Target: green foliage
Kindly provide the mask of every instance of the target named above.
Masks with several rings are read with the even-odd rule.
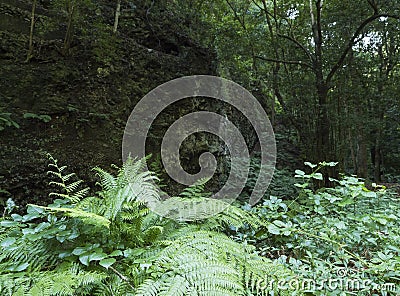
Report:
[[[117,51],[119,40],[116,35],[112,34],[112,29],[108,26],[100,22],[98,22],[92,26],[95,28],[90,28],[91,30],[86,29],[87,32],[83,33],[91,40],[93,40],[92,45],[93,47],[92,52],[94,57],[96,61],[107,67],[111,67],[119,56]],[[98,72],[101,71],[102,68],[98,68]],[[93,33],[90,35],[88,34]]]
[[[7,127],[13,127],[18,128],[20,127],[18,123],[14,121],[11,117],[11,113],[1,112],[0,113],[0,131],[4,130]]]
[[[49,168],[52,168],[46,173],[54,177],[54,181],[50,181],[49,185],[54,185],[58,187],[59,191],[50,193],[50,197],[65,199],[72,203],[76,203],[80,201],[88,192],[90,188],[86,188],[78,190],[79,186],[84,182],[82,180],[78,180],[74,182],[71,182],[71,178],[77,176],[73,173],[64,175],[64,171],[66,168],[66,166],[59,167],[56,159],[55,159],[50,155],[48,153],[49,162]]]
[[[33,113],[24,113],[23,118],[28,119],[37,119],[46,123],[50,121],[51,121],[51,116],[44,114],[40,115]]]
[[[226,205],[224,211],[204,221],[180,222],[158,216],[147,208],[146,200],[159,198],[159,192],[154,184],[156,177],[143,169],[146,160],[128,161],[113,175],[100,168],[94,169],[99,178],[100,191],[89,197],[79,189],[82,184],[72,181],[74,175],[65,173],[66,167],[59,167],[56,160],[50,156],[50,174],[56,178],[50,183],[61,190],[52,194],[56,199],[48,206],[28,205],[26,214],[22,215],[12,212],[16,205],[10,200],[0,224],[0,290],[3,295],[104,295],[302,295],[308,290],[309,295],[342,295],[350,291],[358,295],[369,295],[387,288],[386,295],[396,295],[400,279],[399,243],[400,239],[399,206],[394,196],[383,187],[375,184],[369,190],[361,179],[351,176],[343,176],[334,188],[313,189],[313,179],[319,180],[323,177],[319,171],[325,167],[336,166],[334,162],[305,163],[312,172],[296,170],[297,186],[300,190],[297,199],[289,200],[271,196],[258,206],[251,208],[247,205],[241,209],[233,205]],[[208,200],[210,194],[203,191],[207,180],[202,180],[183,191],[175,200],[184,202]],[[336,286],[334,290],[327,282],[334,281],[368,283],[365,287]],[[308,282],[312,287],[302,287],[301,283]],[[222,232],[230,233],[230,237]]]
[[[236,243],[224,235],[208,231],[198,231],[191,233],[187,233],[174,240],[170,245],[160,252],[149,268],[153,276],[138,289],[138,295],[190,295],[198,293],[205,295],[252,295],[253,285],[259,280],[264,280],[265,275],[278,279],[290,276],[290,272],[266,259],[252,253],[252,247]]]
[[[293,199],[298,193],[297,187],[293,186],[296,182],[295,178],[292,175],[287,169],[279,169],[275,168],[273,177],[266,193],[265,194],[264,198],[268,199],[269,196],[277,196],[281,198],[288,199]],[[257,181],[260,169],[261,163],[261,156],[259,153],[255,153],[250,160],[250,165],[249,174],[247,180],[246,185],[241,194],[240,200],[247,201]]]
[[[252,215],[232,206],[208,222],[183,223],[163,218],[149,211],[145,203],[150,198],[160,198],[153,182],[157,179],[152,173],[142,171],[145,160],[127,161],[115,176],[99,168],[94,169],[99,178],[101,189],[95,196],[86,196],[87,192],[79,189],[81,181],[72,182],[73,174],[66,174],[64,166],[60,167],[55,159],[50,156],[50,174],[56,179],[50,183],[61,190],[50,194],[56,198],[53,203],[47,206],[28,205],[26,215],[11,213],[11,206],[6,213],[6,217],[0,220],[0,291],[2,295],[180,295],[265,295],[269,292],[278,292],[276,287],[260,290],[256,284],[268,277],[275,279],[290,278],[295,275],[286,267],[256,254],[254,247],[234,241],[225,235],[215,231],[234,225],[238,227],[249,224],[257,228],[258,222]],[[182,193],[182,200],[189,198],[202,199],[209,195],[202,193],[204,182],[190,187]],[[287,290],[279,295],[289,295]]]
[[[236,237],[240,241],[248,241],[254,243],[264,256],[276,258],[303,278],[318,279],[320,283],[323,279],[344,282],[356,281],[360,283],[368,281],[368,286],[354,291],[358,295],[375,295],[379,292],[386,293],[381,295],[398,295],[399,291],[400,265],[399,255],[400,221],[399,217],[400,207],[394,195],[386,191],[384,187],[373,184],[372,188],[368,190],[363,181],[353,176],[343,176],[341,180],[337,180],[337,186],[333,188],[312,189],[313,179],[319,180],[323,177],[318,171],[323,167],[336,165],[336,163],[327,163],[323,162],[317,165],[306,162],[312,173],[296,170],[296,178],[303,181],[296,184],[301,190],[298,197],[294,200],[285,200],[272,196],[261,205],[252,209],[246,206],[246,209],[259,216],[265,226],[256,230],[240,230]],[[345,295],[340,293],[351,292],[344,286],[340,286],[332,291],[326,284],[320,291],[314,290],[314,295]],[[393,290],[383,291],[384,287],[389,287]],[[338,294],[330,294],[337,291]]]

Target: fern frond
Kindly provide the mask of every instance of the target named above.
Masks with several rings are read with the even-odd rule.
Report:
[[[111,190],[116,188],[117,184],[116,178],[112,175],[109,173],[98,167],[94,167],[96,168],[92,169],[96,172],[100,179],[100,184],[104,190]]]
[[[217,214],[212,216],[208,219],[202,224],[202,229],[209,230],[222,230],[232,226],[237,229],[245,226],[249,226],[255,229],[261,226],[261,222],[260,222],[258,217],[250,212],[244,210],[238,207],[228,204],[224,210]]]
[[[55,185],[61,188],[61,189],[65,188],[65,184],[60,182],[52,181],[51,182],[50,180],[49,185]],[[57,175],[58,178],[60,175]]]
[[[49,153],[48,158],[50,162],[48,166],[54,170],[48,170],[47,174],[57,179],[49,182],[49,185],[54,185],[58,187],[62,192],[53,192],[48,195],[69,200],[71,203],[75,204],[79,202],[88,192],[90,188],[85,188],[81,190],[77,190],[84,181],[80,180],[69,183],[72,178],[76,176],[75,173],[63,174],[63,172],[66,168],[66,166],[58,166],[57,160],[53,158]]]
[[[12,246],[8,248],[2,247],[2,253],[0,257],[0,262],[4,262],[1,267],[0,273],[5,272],[9,272],[28,269],[32,271],[40,270],[46,266],[55,265],[58,259],[58,254],[52,250],[52,246],[48,245],[44,242],[40,240],[18,239]]]
[[[93,291],[93,295],[106,296],[134,296],[134,292],[130,286],[124,281],[115,275],[113,275],[108,277],[99,284],[97,285]]]
[[[107,275],[101,272],[85,271],[80,268],[74,263],[66,263],[57,268],[53,271],[47,271],[34,274],[35,275],[34,282],[26,294],[27,296],[46,295],[60,295],[71,296],[80,295],[83,290],[92,290],[93,287],[100,285]]]
[[[104,204],[103,200],[97,197],[93,196],[91,197],[87,197],[81,200],[75,207],[77,209],[78,209],[89,212],[99,215],[103,215],[103,204]]]
[[[175,238],[167,247],[160,251],[152,266],[154,274],[161,273],[168,271],[166,275],[146,281],[138,288],[139,295],[174,295],[167,292],[171,290],[178,294],[182,293],[198,295],[245,295],[252,284],[264,280],[266,276],[272,275],[277,278],[286,277],[292,275],[285,267],[253,253],[254,247],[237,243],[223,234],[204,230],[192,232],[195,228],[189,226],[187,231],[180,230],[181,236],[175,234]],[[173,284],[175,280],[180,282],[184,289],[176,291]]]
[[[143,232],[143,239],[145,243],[151,243],[155,242],[162,233],[163,231],[163,227],[159,226],[153,226],[151,227],[150,227]]]
[[[65,190],[69,193],[76,191],[79,186],[80,185],[84,182],[81,180],[77,180],[79,181],[76,181],[65,186]]]
[[[138,296],[157,296],[160,290],[160,288],[162,285],[162,281],[159,281],[151,279],[148,279],[144,281],[144,282],[137,290],[135,295]]]
[[[209,193],[205,193],[204,191],[206,183],[211,179],[209,178],[201,178],[193,184],[185,188],[179,195],[180,197],[187,198],[195,198],[199,197],[204,198],[211,196],[211,194]]]
[[[104,217],[99,215],[74,208],[67,208],[57,207],[59,208],[52,207],[48,207],[30,204],[27,205],[38,208],[41,208],[51,212],[62,212],[71,217],[74,217],[79,218],[83,220],[87,223],[100,226],[104,226],[108,228],[109,228],[111,221],[110,221]]]
[[[72,202],[78,202],[84,198],[88,193],[90,189],[88,187],[74,192],[70,192],[69,194],[69,198],[70,198]]]
[[[188,280],[181,276],[178,275],[173,278],[171,278],[169,282],[162,287],[160,293],[157,295],[164,296],[168,296],[172,295],[181,296],[188,295],[186,294],[190,287],[190,282],[189,284]]]
[[[144,160],[135,161],[128,159],[118,173],[117,178],[100,168],[95,168],[95,170],[100,179],[100,184],[103,189],[102,196],[104,200],[103,208],[104,210],[102,213],[104,216],[112,221],[116,220],[118,215],[123,211],[124,205],[136,202],[144,203],[150,200],[159,200],[159,194],[154,182],[157,178],[152,172],[140,172],[144,165]]]

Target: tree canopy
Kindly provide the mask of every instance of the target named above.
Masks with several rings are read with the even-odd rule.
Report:
[[[258,1],[252,0],[244,1],[224,0],[208,5],[202,1],[193,1],[203,8],[198,20],[207,22],[212,28],[204,42],[217,48],[221,75],[240,81],[257,93],[274,121],[277,114],[297,130],[304,158],[315,161],[332,160],[339,161],[341,170],[346,170],[364,178],[368,177],[380,181],[383,168],[388,172],[393,169],[392,164],[398,163],[398,159],[386,159],[398,142],[388,142],[386,136],[397,137],[399,124],[398,120],[394,120],[393,112],[398,109],[399,100],[396,92],[399,76],[399,28],[400,5],[392,1]]]

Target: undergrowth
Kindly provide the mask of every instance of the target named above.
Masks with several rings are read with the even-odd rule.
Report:
[[[321,167],[337,165],[334,163],[321,163],[317,165],[306,162],[310,169],[311,174],[297,169],[295,177],[299,182],[295,184],[300,191],[296,199],[286,200],[276,196],[270,196],[258,207],[243,206],[243,209],[258,216],[264,227],[256,229],[251,228],[233,229],[237,241],[250,243],[256,246],[261,255],[276,260],[289,268],[304,280],[292,284],[303,286],[314,295],[400,295],[400,205],[397,195],[376,184],[370,190],[365,186],[364,181],[353,176],[344,176],[339,180],[333,180],[338,186],[331,188],[313,189],[313,179],[322,180]]]
[[[61,166],[50,156],[50,173],[54,178],[50,185],[57,189],[50,195],[55,199],[48,206],[28,205],[25,216],[14,213],[15,204],[9,199],[0,222],[0,295],[11,295],[222,295],[399,295],[400,279],[400,208],[397,197],[384,187],[374,184],[372,190],[368,189],[363,181],[353,176],[344,176],[339,180],[331,180],[338,185],[334,188],[313,189],[313,179],[322,180],[321,168],[337,163],[304,164],[310,167],[310,174],[296,169],[298,195],[289,200],[281,196],[267,195],[262,204],[254,207],[226,205],[226,210],[207,219],[188,221],[163,218],[148,209],[147,201],[160,199],[161,192],[156,185],[158,179],[153,173],[143,170],[145,159],[126,162],[115,176],[100,167],[93,170],[98,177],[100,189],[94,196],[88,196],[89,191],[74,174],[66,173],[66,166]],[[204,189],[205,179],[187,188],[178,196],[172,198],[173,202],[197,202],[210,196]]]
[[[232,206],[227,206],[227,210],[206,221],[181,222],[157,216],[146,207],[146,200],[159,198],[159,192],[154,183],[156,176],[152,173],[143,170],[145,160],[127,161],[115,176],[100,168],[93,169],[99,178],[100,189],[96,195],[88,197],[82,181],[73,181],[76,175],[66,173],[66,166],[59,166],[54,158],[50,157],[50,173],[55,179],[49,184],[58,189],[51,194],[54,200],[49,206],[28,205],[26,215],[19,215],[10,211],[0,220],[0,295],[220,295],[268,295],[272,293],[284,295],[302,294],[295,291],[278,291],[277,287],[261,289],[259,283],[269,277],[276,280],[292,278],[295,274],[282,264],[258,255],[254,247],[246,243],[235,242],[221,231],[232,225],[240,229],[249,224],[257,228],[258,220],[252,214]],[[201,198],[201,184],[195,184],[184,191],[181,197],[182,201],[191,197]]]

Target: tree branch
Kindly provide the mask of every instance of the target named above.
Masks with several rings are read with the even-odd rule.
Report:
[[[326,83],[329,84],[329,83],[337,71],[343,64],[348,54],[352,47],[355,43],[355,41],[362,31],[366,26],[375,20],[381,17],[385,17],[389,18],[400,19],[400,15],[382,14],[374,14],[362,22],[356,30],[355,32],[349,41],[347,45],[339,59],[335,65],[333,66],[326,79]]]
[[[299,65],[304,66],[308,68],[313,69],[312,65],[308,63],[301,61],[291,61],[285,60],[275,59],[259,56],[255,56],[255,58],[263,60],[269,62],[280,63],[284,64],[288,64]]]
[[[374,11],[374,14],[378,14],[378,10],[377,3],[376,4],[375,0],[367,0],[367,1]]]
[[[256,2],[258,1],[252,0],[253,4],[261,10],[263,10],[263,8]]]
[[[278,33],[277,36],[288,40],[294,43],[300,48],[302,49],[309,59],[312,64],[314,61],[314,59],[310,52],[298,41],[294,38],[289,36]]]
[[[236,10],[233,6],[229,1],[230,0],[226,0],[226,2],[234,14],[234,16],[239,23],[245,31],[247,30],[243,20],[240,19],[239,15],[238,15]]]
[[[289,117],[288,115],[289,120],[297,131],[301,131],[302,130],[296,119],[292,116],[290,116],[290,111],[288,107],[286,105],[283,97],[276,85],[273,88],[274,94],[281,106],[284,112],[289,115]],[[301,141],[303,141],[302,138]]]

